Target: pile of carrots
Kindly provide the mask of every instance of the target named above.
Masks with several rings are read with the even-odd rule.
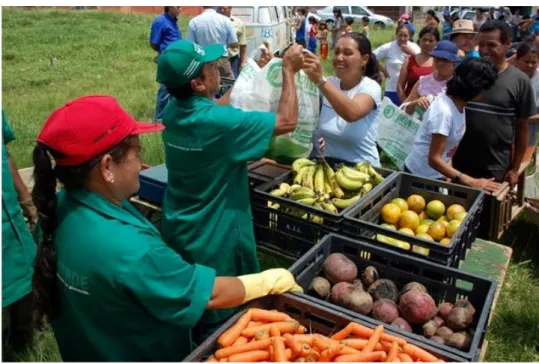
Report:
[[[444,361],[414,345],[407,343],[404,339],[384,333],[383,324],[373,329],[351,322],[343,329],[330,337],[318,334],[306,334],[306,328],[286,314],[281,312],[252,308],[247,311],[236,323],[219,337],[218,344],[220,348],[206,361],[211,362],[370,362],[439,362]]]

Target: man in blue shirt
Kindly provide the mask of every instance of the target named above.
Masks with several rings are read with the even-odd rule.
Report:
[[[151,27],[150,38],[150,45],[158,54],[153,61],[157,61],[158,56],[163,52],[170,43],[182,39],[182,35],[177,23],[180,11],[180,7],[174,6],[164,6],[164,13],[154,19]],[[165,86],[161,84],[158,90],[157,94],[156,109],[154,119],[155,121],[160,122],[162,113],[169,99],[169,94]]]
[[[235,79],[229,59],[228,47],[238,47],[239,45],[236,33],[229,18],[216,12],[216,7],[204,7],[203,13],[190,20],[188,30],[187,39],[203,47],[212,44],[222,44],[227,50],[227,54],[217,61],[220,76],[224,78]]]
[[[453,30],[453,20],[451,17],[449,10],[444,10],[443,15],[444,20],[442,24],[442,29],[443,27],[442,34],[442,39],[446,40],[449,39],[449,35]]]

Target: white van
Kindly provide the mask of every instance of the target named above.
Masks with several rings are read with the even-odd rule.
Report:
[[[246,54],[250,55],[252,51],[260,46],[266,41],[271,51],[275,54],[279,54],[285,50],[293,41],[290,24],[293,19],[290,8],[285,6],[233,6],[231,9],[231,15],[240,19],[245,23],[247,36],[247,47]]]

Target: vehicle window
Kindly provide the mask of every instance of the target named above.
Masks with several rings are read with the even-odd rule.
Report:
[[[278,22],[277,14],[276,11],[276,7],[269,7],[270,13],[271,22],[273,23]]]
[[[369,15],[362,7],[356,6],[352,6],[352,14],[357,15],[363,16],[367,16]]]
[[[473,12],[469,11],[464,14],[464,19],[471,20],[475,17],[475,12]]]
[[[348,15],[350,14],[350,10],[348,6],[335,6],[332,11],[335,10],[340,9],[343,15]]]
[[[284,20],[285,19],[284,8],[280,6],[277,7],[277,11],[278,21],[280,22]]]
[[[231,11],[231,15],[236,17],[242,20],[243,22],[248,23],[253,23],[255,22],[254,15],[254,8],[252,7],[232,7]]]
[[[258,12],[258,23],[263,24],[271,24],[271,17],[269,7],[259,7]]]

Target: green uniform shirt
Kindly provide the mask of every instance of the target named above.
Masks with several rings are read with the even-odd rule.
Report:
[[[15,139],[15,135],[12,129],[11,129],[5,116],[4,110],[2,110],[2,307],[6,307],[16,301],[28,294],[32,291],[31,283],[33,272],[33,264],[36,253],[36,245],[24,220],[18,200],[18,194],[14,186],[13,179],[9,165],[7,150],[6,145]]]
[[[133,207],[125,201],[122,208],[106,200],[97,194],[83,190],[63,191],[58,194],[58,227],[55,238],[58,266],[58,284],[60,296],[61,314],[51,322],[64,361],[180,361],[191,351],[190,330],[200,318],[211,296],[215,279],[215,270],[206,267],[188,264],[163,242],[158,231]]]
[[[260,271],[256,250],[249,197],[249,188],[246,161],[261,159],[270,144],[276,121],[276,115],[268,112],[246,112],[231,106],[221,106],[206,98],[195,96],[187,100],[172,99],[164,110],[163,121],[165,128],[163,134],[168,180],[163,206],[162,234],[166,242],[188,262],[200,264],[214,268],[218,276],[236,276]],[[210,324],[220,322],[232,314],[234,310],[213,310],[205,314],[202,322]]]

